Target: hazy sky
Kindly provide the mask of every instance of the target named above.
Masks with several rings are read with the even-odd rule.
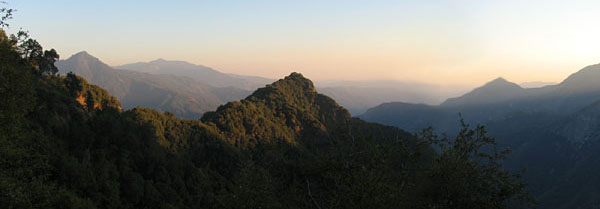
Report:
[[[265,1],[186,1],[166,0],[156,1],[110,0],[94,1],[72,0],[8,0],[8,6],[18,10],[12,21],[12,29],[23,27],[45,47],[57,49],[64,59],[75,53],[84,50],[111,65],[117,65],[160,58],[187,61],[208,66],[226,72],[275,78],[298,71],[315,80],[334,79],[385,79],[422,81],[430,83],[480,84],[499,76],[518,83],[526,81],[559,81],[585,66],[600,63],[600,1],[479,1],[374,1],[279,0]]]

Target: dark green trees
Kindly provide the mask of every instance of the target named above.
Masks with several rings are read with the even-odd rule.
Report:
[[[198,120],[184,120],[167,113],[141,107],[122,111],[119,102],[106,91],[73,74],[56,77],[53,62],[59,57],[54,50],[43,52],[41,46],[30,39],[20,45],[4,34],[0,39],[0,181],[0,208],[504,208],[528,202],[523,183],[515,175],[502,169],[501,161],[507,152],[495,150],[494,141],[486,136],[482,126],[472,130],[465,126],[455,140],[439,139],[427,131],[419,138],[396,128],[369,123],[353,118],[333,100],[316,92],[311,81],[296,73],[258,90],[246,99],[222,106]],[[441,147],[437,153],[431,145]]]
[[[424,171],[425,181],[420,181],[419,196],[414,198],[418,200],[414,207],[418,208],[501,208],[532,207],[536,204],[534,200],[525,189],[526,185],[519,174],[514,174],[503,168],[502,163],[510,152],[509,148],[499,149],[494,139],[487,136],[484,126],[478,125],[475,129],[471,129],[461,120],[462,128],[456,138],[451,140],[446,137],[439,137],[433,133],[432,129],[426,129],[421,134],[422,138],[428,141],[434,146],[439,147],[439,153],[432,162],[431,167]]]
[[[36,60],[40,73],[54,76],[58,73],[58,69],[54,64],[59,58],[59,56],[55,49],[52,49],[44,51],[43,55],[37,57]]]
[[[31,65],[35,67],[40,75],[50,75],[55,76],[58,72],[58,68],[54,64],[59,58],[59,56],[55,49],[47,50],[44,51],[41,45],[35,40],[30,38],[25,34],[24,36],[25,40],[19,45],[20,53],[23,58],[31,63]]]

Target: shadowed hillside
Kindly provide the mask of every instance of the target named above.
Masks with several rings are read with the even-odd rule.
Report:
[[[123,70],[114,70],[84,51],[58,63],[60,55],[54,49],[46,50],[24,30],[8,36],[4,30],[12,16],[13,9],[0,8],[0,158],[0,208],[59,208],[70,209],[123,208],[182,209],[205,208],[233,209],[244,208],[383,208],[490,208],[529,207],[535,204],[519,174],[506,171],[502,164],[509,150],[500,149],[482,126],[471,127],[463,122],[456,138],[439,137],[430,129],[414,135],[397,128],[364,121],[350,116],[349,112],[330,98],[317,92],[312,82],[297,72],[250,93],[228,85],[216,87],[199,83],[199,78],[160,74],[162,66],[174,66],[186,74],[199,67],[159,60],[153,63],[160,69],[151,69],[146,73]],[[235,99],[196,119],[183,119],[176,116],[197,117],[207,109],[229,99]],[[201,69],[204,73],[221,75],[209,69]],[[241,93],[250,95],[241,100]]]
[[[178,119],[171,111],[163,113],[149,108],[122,109],[118,100],[102,89],[71,73],[61,76],[35,63],[36,59],[21,57],[7,37],[0,37],[0,78],[8,88],[0,88],[0,92],[7,102],[0,107],[0,204],[9,208],[319,208],[427,208],[431,207],[504,208],[510,204],[528,204],[527,194],[519,177],[503,170],[500,163],[503,155],[487,158],[486,163],[481,163],[479,150],[484,146],[496,151],[493,139],[486,137],[483,129],[465,127],[455,143],[426,133],[418,137],[393,127],[370,123],[351,117],[347,110],[328,97],[317,93],[311,81],[297,72],[259,89],[243,100],[228,103],[205,115],[199,120]],[[75,58],[84,66],[103,66],[92,60]],[[431,144],[451,144],[437,153],[432,149]],[[92,73],[91,79],[110,78],[113,74],[98,77]]]
[[[527,168],[526,176],[533,192],[539,198],[542,208],[591,208],[599,203],[600,195],[598,188],[588,186],[592,184],[596,185],[597,179],[592,175],[600,171],[589,166],[599,158],[594,150],[600,149],[600,135],[598,103],[600,99],[600,65],[591,65],[571,75],[559,84],[546,86],[539,88],[524,89],[502,79],[495,80],[460,97],[450,99],[438,106],[401,103],[387,103],[371,109],[360,117],[368,121],[392,125],[408,130],[417,130],[431,126],[450,135],[457,134],[456,128],[461,126],[457,120],[460,114],[469,123],[479,123],[487,126],[491,136],[496,137],[504,147],[510,147],[514,154],[508,158],[508,167],[515,170]]]

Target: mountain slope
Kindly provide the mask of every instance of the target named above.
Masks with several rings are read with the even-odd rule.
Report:
[[[301,74],[293,73],[285,78],[258,90],[242,101],[229,103],[218,108],[216,112],[208,113],[202,118],[203,121],[215,123],[221,129],[233,133],[228,137],[238,143],[256,142],[265,140],[286,142],[294,144],[298,143],[299,138],[305,138],[309,135],[318,138],[327,138],[332,133],[343,126],[350,126],[350,114],[333,100],[323,95],[317,93],[311,81],[306,79]]]
[[[456,106],[475,105],[495,103],[502,102],[509,100],[515,99],[521,97],[525,95],[525,90],[518,85],[514,83],[509,82],[501,77],[489,82],[482,86],[460,97],[448,99],[440,105],[445,106]]]
[[[140,62],[113,67],[116,69],[123,69],[159,75],[171,75],[188,77],[209,85],[217,87],[234,87],[249,90],[253,90],[263,86],[272,81],[271,79],[262,78],[253,76],[242,76],[222,73],[211,68],[182,61],[169,61],[162,59],[158,59],[150,62]]]
[[[207,85],[186,77],[181,77],[170,75],[155,75],[124,70],[115,70],[103,63],[98,59],[85,52],[81,52],[68,59],[59,61],[56,63],[60,73],[65,74],[68,72],[73,72],[85,78],[90,82],[105,88],[123,102],[123,108],[127,109],[139,106],[154,108],[163,111],[167,111],[174,112],[176,115],[189,118],[198,118],[206,111],[213,110],[219,105],[232,100],[236,100],[245,97],[249,92],[244,90],[230,87],[226,88],[218,88]]]
[[[600,99],[600,83],[596,81],[600,78],[600,64],[588,66],[570,76],[558,85],[545,87],[540,89],[540,93],[544,99],[544,103],[537,103],[541,106],[544,106],[559,113],[562,112],[573,114],[583,108]]]
[[[593,165],[600,160],[596,150],[600,149],[600,82],[600,65],[591,65],[573,74],[559,84],[530,89],[523,89],[503,80],[495,80],[460,97],[451,99],[438,106],[425,106],[417,104],[394,103],[384,104],[369,110],[360,117],[368,121],[377,122],[415,131],[431,125],[439,131],[452,135],[457,134],[456,129],[459,124],[459,112],[468,124],[480,123],[487,126],[490,135],[498,139],[499,143],[512,149],[513,154],[507,159],[507,167],[516,170],[527,168],[526,177],[534,193],[541,202],[540,208],[591,208],[600,198],[600,189],[589,184],[597,185],[598,179],[593,175],[599,172]]]
[[[557,132],[566,138],[570,142],[581,146],[585,144],[590,143],[595,140],[600,140],[600,100],[582,109],[567,119]]]
[[[14,52],[12,61],[2,60],[0,75],[10,75],[13,79],[7,80],[13,88],[3,88],[0,92],[16,105],[0,106],[2,120],[9,112],[13,122],[0,127],[0,203],[9,208],[238,208],[313,208],[322,206],[329,208],[420,208],[449,206],[455,208],[462,206],[470,208],[507,208],[507,202],[525,195],[521,181],[495,166],[495,158],[488,164],[478,164],[476,159],[452,157],[459,154],[476,157],[477,150],[468,147],[445,150],[438,155],[431,148],[428,142],[393,127],[369,123],[350,117],[349,113],[332,99],[317,93],[311,81],[296,73],[258,90],[245,99],[219,107],[215,112],[205,114],[201,120],[186,120],[148,108],[135,108],[123,111],[117,100],[104,90],[73,74],[62,76],[34,74],[36,69]],[[469,134],[461,139],[467,143],[479,140]],[[437,191],[449,191],[447,196]],[[0,40],[0,54],[4,50]],[[28,85],[14,85],[21,82]]]
[[[494,80],[459,97],[449,99],[437,106],[433,104],[432,109],[417,110],[411,114],[425,116],[419,119],[426,121],[426,124],[438,124],[441,131],[448,131],[455,130],[459,113],[470,123],[485,123],[496,120],[503,120],[507,114],[518,112],[532,113],[543,112],[553,115],[567,116],[572,114],[600,99],[600,85],[596,81],[600,76],[600,65],[591,65],[573,74],[559,84],[547,86],[540,88],[524,89],[517,85],[500,78]],[[385,124],[392,124],[402,128],[415,128],[411,118],[404,114],[403,108],[412,108],[410,104],[398,103],[397,107],[391,108],[394,103],[390,103],[384,109],[399,109],[391,111],[399,114],[384,115],[385,121],[378,116],[370,115],[384,111],[376,110],[385,107],[374,107],[359,117],[376,122],[381,122]]]
[[[68,209],[91,208],[146,208],[151,209],[180,208],[184,209],[201,208],[383,208],[506,208],[514,201],[528,197],[523,182],[500,167],[503,153],[479,162],[480,146],[495,146],[494,142],[485,136],[484,130],[463,128],[459,143],[451,143],[438,154],[430,147],[431,143],[449,142],[430,137],[419,138],[393,127],[369,123],[352,117],[333,100],[316,92],[311,81],[296,73],[258,90],[246,99],[224,105],[199,120],[186,120],[149,108],[122,109],[118,101],[105,90],[72,73],[62,76],[53,71],[47,71],[46,67],[54,69],[54,59],[47,60],[46,54],[21,55],[27,47],[10,38],[0,28],[0,95],[3,100],[0,104],[0,205],[4,208],[63,208]],[[116,84],[127,84],[136,80],[103,67],[102,63],[86,54],[78,54],[65,69],[83,69],[91,79],[97,79],[96,73]],[[155,76],[139,80],[147,88],[161,87],[161,82],[153,83]],[[151,75],[137,72],[130,75],[141,77]],[[98,66],[106,72],[94,72],[94,66]],[[38,65],[38,60],[48,61]]]
[[[596,81],[600,76],[600,63],[595,65],[590,65],[571,75],[558,85],[557,93],[564,94],[579,94],[597,92],[600,90],[600,83]]]

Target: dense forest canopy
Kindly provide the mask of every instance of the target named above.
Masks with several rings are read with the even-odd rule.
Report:
[[[353,117],[333,100],[316,92],[311,81],[297,72],[258,90],[244,100],[229,103],[197,120],[180,119],[169,113],[141,107],[125,110],[121,109],[120,103],[105,90],[74,74],[58,75],[54,63],[59,57],[55,50],[46,50],[24,33],[9,36],[1,29],[0,36],[0,201],[0,208],[489,208],[530,207],[533,202],[518,175],[503,170],[501,163],[508,151],[496,149],[494,140],[486,136],[484,127],[471,128],[465,124],[456,139],[435,136],[430,129],[414,135],[392,127],[369,123]],[[10,17],[11,11],[1,10]]]

